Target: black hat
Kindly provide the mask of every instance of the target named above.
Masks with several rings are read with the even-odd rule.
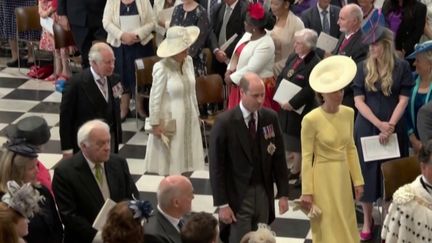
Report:
[[[14,125],[9,126],[6,131],[6,135],[10,140],[15,139],[22,139],[26,143],[31,144],[29,145],[39,146],[46,143],[50,138],[50,130],[47,123],[44,118],[37,116],[31,116],[24,118],[19,121]]]

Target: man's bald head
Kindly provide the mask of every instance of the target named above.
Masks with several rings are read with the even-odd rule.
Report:
[[[187,177],[180,175],[172,175],[166,177],[160,182],[159,187],[157,193],[157,197],[158,203],[161,209],[166,213],[174,217],[178,217],[179,218],[191,210],[191,202],[193,198],[193,189],[192,185],[190,181]]]

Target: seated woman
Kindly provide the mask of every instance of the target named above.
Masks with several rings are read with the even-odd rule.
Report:
[[[63,230],[62,226],[53,196],[46,187],[42,185],[35,179],[38,171],[37,166],[37,148],[21,139],[10,139],[5,145],[2,157],[0,160],[0,193],[8,193],[8,186],[7,182],[11,180],[18,182],[19,184],[30,183],[38,193],[44,197],[45,199],[39,202],[40,212],[30,219],[29,224],[29,233],[25,238],[26,242],[30,243],[35,242],[40,242],[53,243],[62,242],[63,236]]]
[[[432,90],[432,81],[430,78],[432,74],[432,41],[428,41],[415,46],[415,51],[406,58],[411,59],[415,58],[414,65],[416,69],[417,76],[414,88],[413,88],[405,114],[407,121],[408,134],[411,146],[417,155],[422,145],[420,141],[417,126],[417,114],[420,108],[424,105],[428,103],[432,98],[431,94]]]
[[[272,30],[276,21],[271,14],[267,11],[258,3],[249,4],[248,11],[245,22],[245,33],[236,46],[233,54],[226,71],[224,81],[230,88],[228,102],[228,109],[232,109],[238,105],[240,101],[240,88],[238,87],[240,80],[246,72],[254,72],[264,80],[266,88],[266,92],[264,106],[270,108],[278,109],[277,104],[272,100],[274,91],[275,81],[273,70],[275,55],[275,46],[273,40],[266,30]]]
[[[136,243],[142,243],[144,240],[144,229],[142,225],[143,220],[146,221],[150,217],[153,210],[151,205],[148,201],[134,200],[129,201],[123,201],[116,204],[110,211],[106,223],[103,228],[102,234],[102,238],[104,243],[117,243],[121,242]]]
[[[28,233],[28,219],[34,216],[39,210],[39,203],[43,198],[32,186],[31,184],[25,184],[21,187],[14,181],[8,181],[6,193],[1,197],[0,206],[0,242],[5,243],[23,243],[27,242],[23,239]]]
[[[432,237],[432,231],[430,227],[432,218],[432,140],[429,140],[420,150],[418,157],[422,174],[415,179],[412,183],[400,187],[393,195],[393,201],[390,206],[382,228],[381,237],[386,243],[415,242],[428,242]]]
[[[289,56],[285,65],[277,80],[277,87],[284,80],[301,87],[301,90],[286,103],[281,103],[281,109],[279,113],[279,119],[284,136],[285,148],[287,152],[287,157],[292,158],[293,161],[289,177],[291,179],[299,178],[301,165],[301,152],[300,137],[301,123],[304,116],[316,106],[315,98],[315,94],[309,84],[309,76],[313,68],[320,60],[318,56],[314,51],[318,37],[316,31],[309,29],[302,29],[294,33],[294,53]],[[297,110],[304,107],[301,113]]]

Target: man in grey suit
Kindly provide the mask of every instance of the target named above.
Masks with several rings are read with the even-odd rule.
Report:
[[[64,243],[91,243],[96,235],[96,231],[92,226],[94,220],[105,202],[108,198],[116,202],[128,199],[139,198],[138,191],[130,174],[126,160],[120,157],[110,153],[110,137],[109,126],[105,123],[99,120],[92,120],[85,123],[78,131],[77,139],[81,150],[72,157],[68,159],[63,160],[56,166],[52,185],[54,194],[62,221],[65,227]]]
[[[192,184],[187,177],[179,175],[173,175],[164,178],[160,183],[157,193],[158,206],[154,216],[150,218],[149,222],[144,227],[144,231],[145,235],[144,240],[145,242],[164,243],[162,242],[175,243],[181,243],[181,239],[180,232],[181,228],[184,224],[184,216],[191,211],[191,204],[194,197]]]
[[[426,144],[431,138],[432,140],[432,102],[430,102],[425,105],[421,107],[417,114],[417,127],[420,139],[422,143],[422,144]]]
[[[219,219],[221,223],[221,237],[223,241],[227,242],[226,236],[229,235],[229,242],[238,243],[245,234],[252,230],[256,230],[258,222],[270,224],[275,217],[273,181],[277,187],[277,194],[275,198],[279,198],[279,213],[282,214],[288,210],[288,179],[283,140],[277,114],[273,111],[262,107],[265,95],[265,89],[264,84],[257,74],[248,72],[244,76],[240,82],[241,101],[238,106],[219,115],[210,135],[210,180],[212,188],[214,203],[219,209]]]
[[[323,31],[328,34],[338,39],[341,34],[337,23],[339,16],[340,8],[334,5],[330,5],[330,0],[318,0],[316,6],[313,6],[303,12],[301,16],[301,20],[303,21],[305,28],[312,29],[316,31],[319,36],[322,30]],[[317,54],[322,58],[324,55],[324,51],[321,49],[317,49]]]

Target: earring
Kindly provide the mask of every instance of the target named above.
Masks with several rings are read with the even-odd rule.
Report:
[[[252,32],[255,32],[255,28],[254,29],[253,27]]]

